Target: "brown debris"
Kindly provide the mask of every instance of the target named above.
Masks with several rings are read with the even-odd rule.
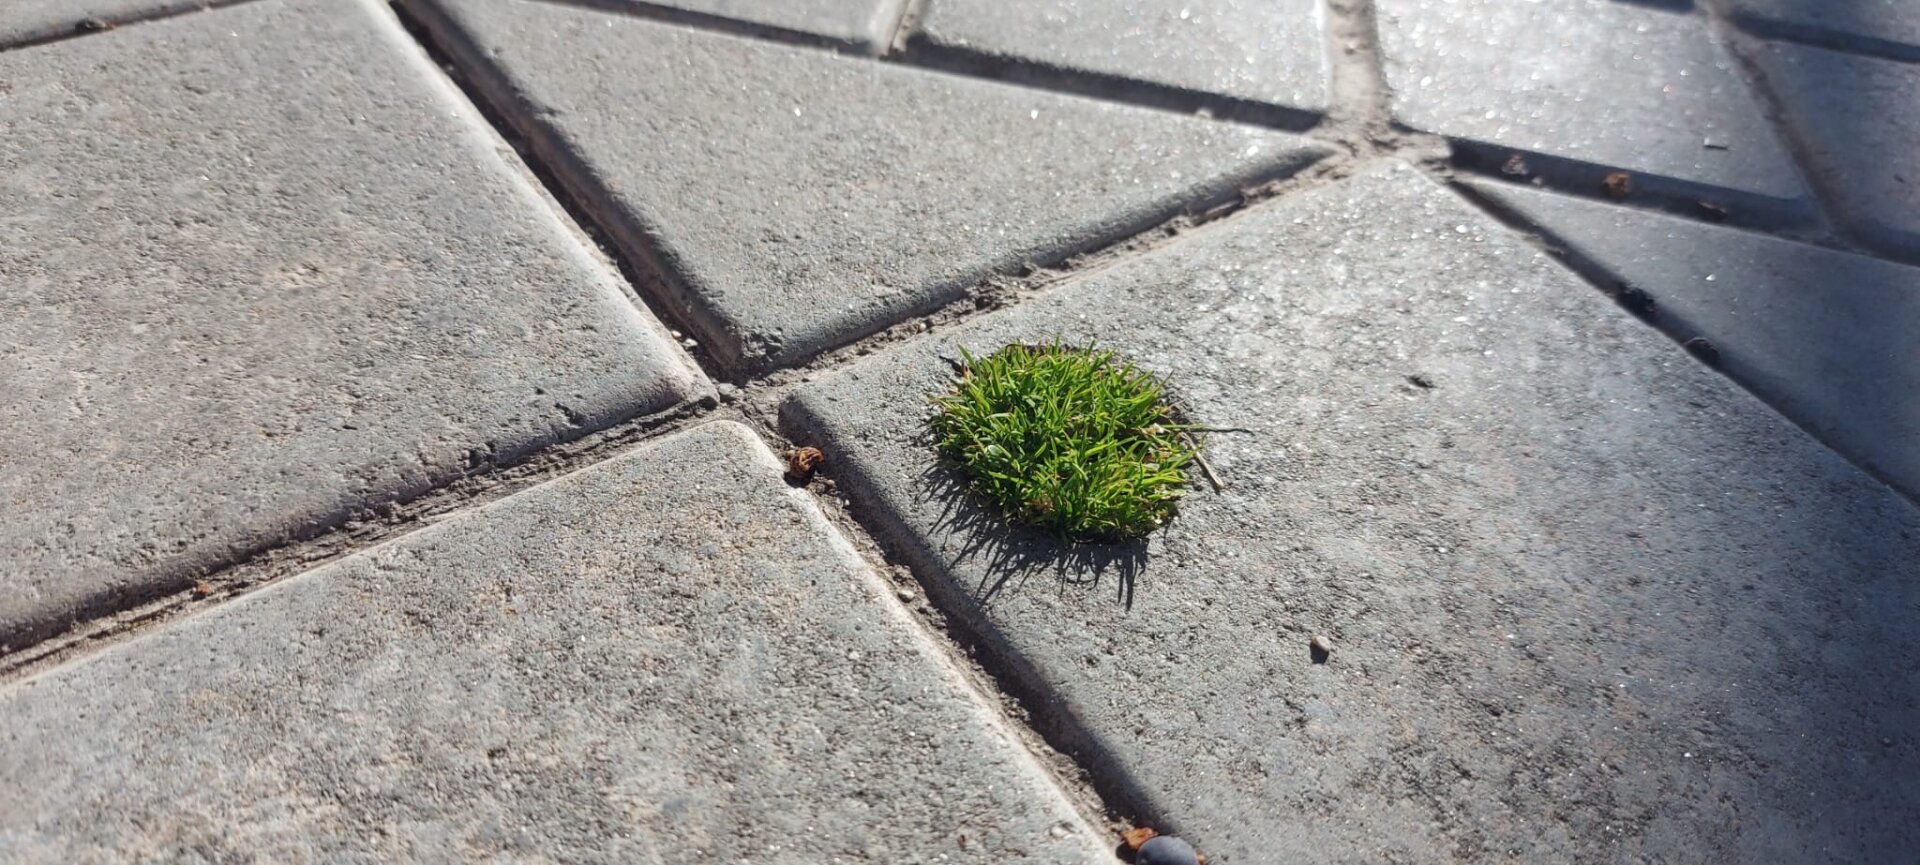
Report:
[[[213,587],[208,581],[198,581],[194,587],[193,594],[196,599],[202,599],[207,597],[212,593]]]
[[[1531,171],[1520,153],[1511,153],[1500,169],[1502,174],[1510,176],[1527,176]]]
[[[803,484],[810,480],[815,471],[825,461],[825,455],[820,449],[809,446],[802,446],[788,452],[786,478],[790,483]]]
[[[1607,175],[1602,182],[1602,187],[1607,196],[1616,200],[1626,199],[1632,192],[1631,176],[1626,172],[1614,172]]]
[[[1148,841],[1157,836],[1158,832],[1151,828],[1145,827],[1138,827],[1124,831],[1121,837],[1129,850],[1136,851]]]

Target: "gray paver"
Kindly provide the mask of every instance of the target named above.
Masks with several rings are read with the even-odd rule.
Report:
[[[649,0],[648,4],[738,20],[785,30],[823,36],[864,52],[878,54],[886,49],[898,24],[904,0]]]
[[[1920,368],[1920,269],[1736,230],[1535,191],[1515,184],[1472,182],[1473,187],[1538,225],[1580,257],[1653,300],[1652,320],[1681,340],[1705,336],[1716,349],[1717,365],[1812,433],[1920,500]]]
[[[862,362],[803,388],[786,408],[785,424],[825,447],[838,480],[1019,680],[1043,692],[1097,771],[1115,773],[1217,863],[1312,862],[1883,861],[1920,846],[1911,815],[1920,805],[1920,634],[1911,625],[1920,607],[1920,511],[1413,169],[1376,172],[1243,213],[1022,305]],[[984,523],[929,455],[924,396],[945,388],[958,345],[978,351],[1057,336],[1116,349],[1169,376],[1198,423],[1251,429],[1209,437],[1210,460],[1229,489],[1195,492],[1169,528],[1136,551],[1067,551]],[[1332,638],[1331,659],[1315,665],[1307,647],[1314,633]]]
[[[77,617],[187,584],[198,572],[456,478],[473,466],[678,404],[708,387],[524,177],[509,170],[496,142],[383,9],[371,3],[266,1],[0,54],[0,202],[0,429],[8,454],[0,460],[0,643],[18,645]]]
[[[499,0],[430,4],[412,4],[510,115],[525,121],[529,137],[581,199],[592,202],[633,258],[656,256],[669,275],[666,301],[680,308],[721,361],[746,372],[793,363],[959,297],[985,277],[1033,262],[1044,263],[1139,231],[1194,205],[1220,200],[1258,179],[1285,174],[1326,153],[1324,147],[1293,136],[679,28],[546,3]]]
[[[0,0],[0,47],[26,42],[45,40],[73,34],[90,23],[115,24],[154,16],[206,8],[217,0]]]
[[[1331,102],[1324,6],[1320,0],[1230,0],[1208,3],[1161,0],[1049,0],[1042,2],[1008,2],[1004,0],[942,0],[926,9],[923,37],[933,46],[1083,73],[1141,81],[1199,93],[1216,94],[1320,115]]]
[[[9,862],[235,861],[896,862],[1098,862],[1105,845],[990,715],[803,492],[782,485],[775,458],[742,426],[725,422],[697,428],[230,603],[1,692],[0,857]]]
[[[1731,0],[1735,17],[1743,26],[1771,36],[1790,36],[1803,39],[1816,39],[1835,47],[1869,51],[1910,60],[1920,60],[1920,0]]]
[[[1920,66],[1851,56],[1821,49],[1772,42],[1755,54],[1783,107],[1783,113],[1822,182],[1837,202],[1841,219],[1865,241],[1920,257],[1920,144]]]
[[[1607,0],[1537,3],[1526,0],[1380,0],[1377,15],[1394,115],[1410,126],[1464,141],[1498,158],[1511,149],[1596,167],[1585,172],[1533,158],[1534,169],[1565,172],[1593,194],[1606,170],[1620,168],[1635,175],[1636,194],[1683,198],[1703,197],[1747,211],[1761,209],[1789,218],[1803,216],[1808,208],[1804,186],[1729,53],[1709,35],[1704,18]]]

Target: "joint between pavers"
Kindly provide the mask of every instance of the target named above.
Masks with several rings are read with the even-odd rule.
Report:
[[[887,46],[883,41],[868,42],[838,38],[829,35],[686,9],[645,0],[529,0],[538,2],[642,19],[660,23],[751,39],[857,55],[876,56],[885,51]],[[412,0],[389,0],[401,6],[413,6]],[[893,32],[883,28],[882,33]]]
[[[56,28],[31,31],[10,42],[0,37],[0,52],[36,47],[111,32],[119,28],[164,20],[197,12],[211,11],[255,1],[251,0],[183,0],[154,7],[141,9],[120,14],[84,15]]]
[[[1820,211],[1809,198],[1785,199],[1724,188],[1676,178],[1470,139],[1450,137],[1452,168],[1501,181],[1531,183],[1539,187],[1573,195],[1654,210],[1700,221],[1744,227],[1797,237],[1827,228]],[[1609,177],[1626,175],[1625,191],[1609,193]]]
[[[992,81],[1049,92],[1291,132],[1299,133],[1311,130],[1325,117],[1325,112],[1287,107],[1121,76],[1078,69],[993,53],[938,44],[916,32],[901,48],[883,59],[927,70]]]
[[[1209,206],[1199,206],[1134,232],[1118,235],[1106,244],[1069,255],[1049,265],[1030,263],[1018,272],[995,273],[965,289],[961,296],[921,315],[904,318],[866,336],[821,351],[801,365],[774,368],[738,383],[745,394],[780,392],[814,376],[833,372],[932,332],[951,328],[1043,295],[1067,283],[1158,250],[1197,230],[1202,230],[1273,201],[1341,180],[1380,162],[1406,162],[1392,156],[1356,157],[1338,151],[1283,177],[1250,186]]]
[[[888,31],[891,35],[879,55],[883,56],[893,55],[905,50],[908,43],[920,30],[928,0],[897,0],[895,9],[896,13],[892,26]]]
[[[1578,240],[1528,218],[1523,212],[1496,199],[1470,183],[1450,182],[1446,186],[1489,217],[1511,229],[1638,320],[1669,338],[1681,353],[1718,374],[1768,410],[1901,497],[1920,507],[1920,500],[1897,478],[1829,442],[1830,435],[1807,425],[1795,414],[1784,410],[1722,366],[1711,343],[1705,343],[1706,357],[1693,343],[1707,338],[1694,324],[1664,311],[1647,295],[1645,286],[1635,285],[1594,256],[1587,253]],[[1753,235],[1800,243],[1805,241],[1753,230]],[[1823,245],[1819,248],[1858,255],[1859,251]]]
[[[1730,10],[1725,17],[1743,32],[1764,40],[1791,43],[1842,52],[1870,58],[1905,63],[1920,63],[1920,46],[1879,39],[1864,35],[1776,20],[1744,10]]]
[[[1390,93],[1384,70],[1384,59],[1379,36],[1376,7],[1372,0],[1324,0],[1322,6],[1327,16],[1325,55],[1328,60],[1332,100],[1325,126],[1350,125],[1363,140],[1390,140],[1396,131],[1391,120]]]
[[[1757,45],[1772,38],[1743,28],[1738,22],[1744,13],[1722,8],[1726,0],[1702,0],[1714,4],[1710,16],[1721,30],[1721,40],[1744,74],[1778,140],[1795,165],[1819,212],[1822,228],[1829,237],[1844,239],[1848,245],[1836,247],[1900,263],[1920,264],[1920,242],[1849,208],[1833,173],[1823,169],[1816,142],[1808,139],[1804,128],[1787,120],[1789,112],[1765,66],[1755,59]],[[1775,40],[1783,43],[1856,54],[1846,49],[1805,41]],[[1859,55],[1878,60],[1900,60],[1869,54]]]
[[[518,157],[519,162],[565,218],[620,270],[625,295],[638,309],[675,329],[674,337],[702,373],[714,381],[738,382],[742,359],[728,352],[731,333],[720,316],[676,276],[676,270],[640,226],[629,225],[616,204],[599,195],[588,170],[571,158],[569,149],[542,123],[518,108],[513,86],[468,43],[432,3],[394,0],[392,7],[400,23],[434,62],[436,69]],[[691,342],[681,337],[681,332],[693,335]]]
[[[310,531],[286,537],[184,576],[174,589],[126,603],[126,599],[53,625],[51,630],[23,639],[20,632],[6,635],[11,642],[0,646],[0,686],[143,633],[147,629],[253,592],[331,562],[390,542],[471,510],[613,458],[630,449],[703,423],[736,418],[717,397],[705,396],[653,415],[631,419],[573,439],[524,449],[496,462],[483,462],[413,495],[394,495],[351,512],[343,519],[314,525]]]
[[[939,572],[939,555],[911,528],[887,515],[886,509],[862,505],[877,498],[880,483],[851,462],[833,460],[831,454],[820,472],[834,482],[834,495],[815,494],[823,509],[858,529],[857,536],[873,542],[872,550],[888,564],[905,567],[930,603],[933,621],[922,621],[964,652],[972,668],[987,678],[994,691],[1012,701],[1025,717],[1025,728],[1038,736],[1044,746],[1070,760],[1112,817],[1178,832],[1170,817],[1160,811],[1137,779],[1120,767],[1113,750],[1099,735],[1062,708],[1039,671],[1011,644],[994,638],[976,603],[954,584],[930,576]],[[778,410],[781,435],[794,442],[816,442],[834,451],[833,442],[821,440],[825,424],[797,400],[782,400]],[[848,486],[861,490],[857,496],[841,494]]]

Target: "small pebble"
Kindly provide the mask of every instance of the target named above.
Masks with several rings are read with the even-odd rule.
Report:
[[[916,593],[910,588],[904,586],[896,588],[896,596],[903,602],[912,602],[916,597]]]
[[[1199,859],[1197,852],[1190,844],[1176,837],[1162,835],[1150,839],[1139,848],[1135,856],[1135,865],[1198,865]]]
[[[1310,641],[1310,647],[1314,652],[1322,654],[1330,654],[1332,650],[1332,644],[1328,639],[1320,635],[1313,635]]]
[[[1704,337],[1697,336],[1683,342],[1683,347],[1704,362],[1710,365],[1719,363],[1720,355],[1716,346],[1709,340]]]
[[[1626,199],[1632,192],[1631,175],[1625,172],[1614,172],[1607,175],[1602,182],[1602,189],[1607,196],[1615,200]]]

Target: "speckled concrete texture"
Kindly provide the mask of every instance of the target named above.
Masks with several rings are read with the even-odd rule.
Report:
[[[1911,814],[1920,809],[1919,590],[1920,511],[1417,171],[1384,168],[1262,207],[1028,302],[854,365],[802,388],[784,413],[789,433],[822,446],[859,509],[1049,714],[1039,720],[1109,782],[1219,863],[1889,861],[1920,845]],[[1113,348],[1167,377],[1197,424],[1245,429],[1208,435],[1208,457],[1227,489],[1196,489],[1168,529],[1133,549],[1068,548],[999,527],[965,498],[926,442],[927,397],[948,386],[957,352],[1056,337]],[[1334,647],[1321,664],[1309,649],[1316,634]]]
[[[1745,210],[1766,209],[1782,220],[1803,219],[1812,208],[1793,161],[1776,136],[1733,56],[1714,38],[1704,17],[1610,0],[1537,3],[1526,0],[1378,0],[1377,15],[1384,71],[1395,119],[1417,129],[1445,135],[1494,158],[1513,152],[1532,155],[1535,170],[1552,169],[1549,159],[1579,163],[1557,170],[1578,178],[1586,194],[1599,195],[1602,174],[1618,169],[1632,174],[1638,194],[1704,198]]]
[[[1188,92],[1226,96],[1317,115],[1325,112],[1331,101],[1331,73],[1327,56],[1326,12],[1322,0],[1218,0],[1206,4],[1174,0],[941,0],[928,4],[921,30],[928,45],[1006,62],[1025,63],[1077,73],[1150,83]]]
[[[0,7],[0,48],[98,31],[132,21],[208,8],[224,0],[5,0],[5,5]]]
[[[708,348],[731,369],[750,374],[788,365],[959,298],[983,279],[1113,242],[1190,209],[1203,209],[1260,180],[1286,176],[1330,151],[1296,136],[725,36],[529,0],[409,0],[413,9],[610,230],[631,258],[655,262],[662,302],[683,312]]]
[[[703,378],[530,183],[384,9],[371,3],[262,1],[0,54],[0,202],[0,364],[0,434],[11,457],[0,460],[0,645],[19,645],[73,621],[190,584],[196,575],[446,483],[475,468],[695,399],[708,391]]]
[[[208,861],[681,863],[686,861],[1044,863],[1111,862],[1108,843],[1087,826],[801,491],[786,488],[772,454],[744,426],[706,424],[246,597],[91,658],[0,691],[0,859],[13,863]]]
[[[1837,205],[1839,218],[1866,242],[1920,261],[1920,145],[1920,65],[1860,57],[1822,49],[1774,43],[1757,50],[1756,57],[1783,106],[1784,117]]]
[[[1631,295],[1624,302],[1680,340],[1706,339],[1714,364],[1809,431],[1920,501],[1920,360],[1920,287],[1920,269],[1767,236],[1527,189],[1521,185],[1474,182],[1474,188],[1544,230]]]

